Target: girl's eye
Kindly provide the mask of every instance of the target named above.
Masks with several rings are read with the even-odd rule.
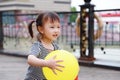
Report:
[[[54,28],[52,25],[50,28]]]
[[[60,28],[60,26],[56,27],[59,28]]]
[[[49,27],[51,28],[55,28],[54,26]],[[60,28],[60,26],[59,26],[55,27],[58,28]]]

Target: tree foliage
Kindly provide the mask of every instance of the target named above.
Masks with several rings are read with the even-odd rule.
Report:
[[[75,22],[75,21],[77,17],[77,13],[71,13],[70,16],[70,22]],[[71,7],[71,12],[76,12],[76,8],[75,7]]]

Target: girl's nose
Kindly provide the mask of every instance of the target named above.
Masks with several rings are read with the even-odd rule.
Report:
[[[59,32],[60,30],[60,28],[55,28],[55,32]]]

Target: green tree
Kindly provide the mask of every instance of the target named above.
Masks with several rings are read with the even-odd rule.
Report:
[[[71,12],[72,12],[70,16],[70,22],[75,22],[75,21],[77,17],[77,13],[73,13],[76,12],[76,8],[75,7],[71,7]]]

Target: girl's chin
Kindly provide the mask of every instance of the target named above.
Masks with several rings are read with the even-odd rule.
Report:
[[[54,41],[58,39],[56,38],[51,39]]]

